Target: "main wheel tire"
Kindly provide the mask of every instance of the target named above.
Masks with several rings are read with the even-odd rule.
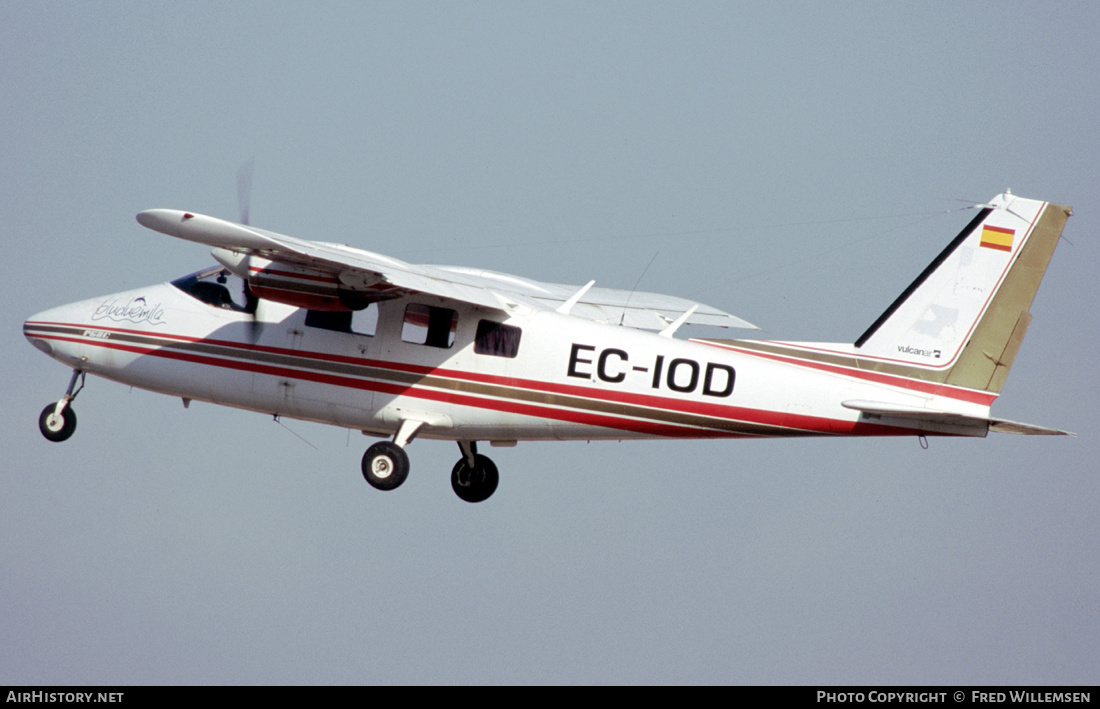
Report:
[[[363,457],[361,466],[363,475],[367,482],[377,489],[382,490],[391,490],[396,488],[404,482],[408,475],[410,466],[408,456],[402,448],[389,441],[381,441],[369,447]]]
[[[59,415],[55,413],[57,402],[48,405],[44,408],[39,418],[39,427],[42,434],[45,438],[53,442],[63,442],[72,436],[75,430],[77,422],[75,413],[70,405],[66,406]]]
[[[471,468],[468,464],[465,457],[461,458],[452,470],[451,480],[453,490],[462,500],[473,503],[481,502],[489,498],[497,488],[499,481],[499,475],[496,466],[488,457],[481,455],[475,455],[475,465]]]

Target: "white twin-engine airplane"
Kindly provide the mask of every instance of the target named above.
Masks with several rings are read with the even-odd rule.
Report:
[[[990,201],[854,344],[672,338],[682,324],[753,328],[749,323],[715,308],[671,296],[552,284],[471,268],[416,265],[347,246],[307,241],[199,214],[157,208],[136,215],[140,224],[168,235],[212,246],[217,265],[167,283],[78,302],[33,315],[23,326],[32,345],[74,369],[66,395],[41,411],[40,430],[51,442],[69,439],[77,425],[71,402],[83,386],[85,373],[182,398],[185,406],[193,399],[354,429],[386,439],[368,447],[361,465],[365,480],[382,491],[399,487],[410,470],[405,447],[416,437],[457,441],[462,454],[450,477],[458,497],[471,503],[486,500],[499,484],[494,462],[477,451],[477,441],[509,446],[519,441],[623,439],[914,435],[985,436],[988,431],[1061,435],[1062,431],[990,418],[990,406],[1001,390],[1030,321],[1030,305],[1072,209],[1005,193]]]

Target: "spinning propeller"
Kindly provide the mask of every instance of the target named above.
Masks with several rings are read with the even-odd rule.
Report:
[[[241,166],[237,173],[237,189],[239,216],[239,223],[248,227],[250,216],[250,200],[255,158],[253,156]],[[246,277],[245,282],[245,293],[249,301],[251,318],[249,326],[249,335],[252,343],[256,343],[263,325],[259,320],[257,315],[260,301],[253,293]]]
[[[253,157],[244,163],[237,172],[237,185],[239,214],[240,216],[239,223],[243,225],[249,225],[250,201],[251,189],[255,158]]]

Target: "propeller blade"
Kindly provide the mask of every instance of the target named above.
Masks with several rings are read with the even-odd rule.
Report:
[[[251,188],[255,158],[252,157],[242,165],[237,174],[237,180],[238,202],[240,219],[239,223],[245,225],[249,225]]]
[[[251,318],[249,322],[249,336],[250,340],[253,345],[258,341],[262,328],[262,323],[259,319],[258,314],[261,300],[253,292],[246,278],[244,288],[249,307]]]
[[[257,318],[254,313],[249,323],[249,336],[251,344],[255,344],[259,339],[262,329],[263,324]]]

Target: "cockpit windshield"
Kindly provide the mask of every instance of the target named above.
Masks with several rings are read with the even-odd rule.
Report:
[[[215,307],[250,314],[255,312],[257,299],[251,294],[245,281],[221,266],[212,266],[172,281],[171,284],[202,302]]]

